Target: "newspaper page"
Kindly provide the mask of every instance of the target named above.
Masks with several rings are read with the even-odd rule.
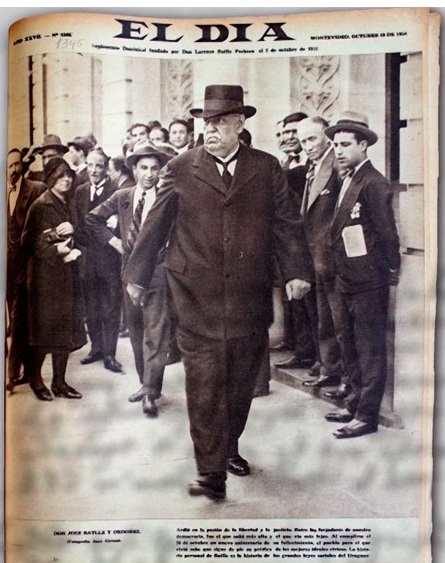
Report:
[[[332,128],[348,115],[366,134],[372,166],[389,181],[401,255],[398,284],[390,287],[386,341],[388,374],[376,431],[346,441],[334,438],[337,427],[324,416],[342,405],[323,395],[327,388],[306,386],[307,369],[275,368],[290,355],[278,349],[285,333],[285,304],[278,286],[273,291],[274,320],[269,329],[270,380],[266,391],[253,399],[238,451],[250,464],[250,475],[227,475],[225,500],[188,495],[187,484],[196,478],[195,454],[189,429],[183,356],[167,363],[156,418],[137,401],[128,401],[140,384],[119,294],[107,302],[120,308],[120,332],[112,362],[92,349],[92,328],[68,356],[65,375],[72,391],[57,385],[65,354],[56,353],[67,324],[44,338],[53,342],[31,347],[32,370],[39,370],[50,397],[28,381],[9,380],[16,316],[22,314],[24,346],[30,345],[30,325],[48,317],[63,318],[75,290],[54,260],[47,270],[46,300],[35,316],[38,296],[31,291],[29,263],[23,280],[8,260],[5,420],[5,541],[7,562],[32,563],[217,561],[238,560],[412,563],[431,561],[433,441],[435,295],[437,264],[437,221],[439,41],[440,17],[425,8],[391,9],[185,20],[120,14],[58,12],[22,20],[11,26],[9,40],[8,148],[8,257],[10,243],[64,256],[64,260],[86,266],[67,244],[69,207],[47,202],[64,165],[50,166],[44,160],[49,150],[62,149],[61,158],[77,173],[63,172],[75,183],[85,168],[73,156],[83,148],[112,157],[102,181],[116,173],[115,157],[137,154],[136,134],[147,127],[164,138],[150,140],[163,154],[181,152],[171,128],[186,123],[188,150],[199,151],[205,129],[228,102],[212,96],[212,85],[241,86],[238,101],[252,147],[273,155],[283,166],[290,153],[283,142],[288,116],[297,112],[324,119]],[[31,182],[34,189],[47,185],[22,221],[23,232],[13,231],[12,216],[21,199],[13,192],[20,177],[22,192]],[[96,294],[106,301],[108,263],[102,264],[99,254],[91,261],[98,271]],[[55,208],[66,230],[50,227],[33,235],[32,221],[47,224]],[[370,250],[361,240],[352,260],[362,260]],[[17,287],[25,290],[24,312],[17,311]],[[86,178],[76,189],[94,183],[91,160]],[[356,203],[347,219],[361,218],[361,203]],[[256,212],[260,207],[252,196],[249,206]],[[203,201],[196,200],[196,210],[205,209]]]

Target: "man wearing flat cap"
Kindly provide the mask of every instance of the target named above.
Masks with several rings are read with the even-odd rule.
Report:
[[[101,246],[114,248],[122,257],[122,268],[125,268],[142,224],[155,200],[160,170],[172,157],[158,147],[153,146],[147,141],[139,141],[134,146],[134,150],[126,159],[126,166],[132,171],[137,184],[132,187],[119,189],[113,193],[111,197],[90,212],[85,219],[86,226],[91,235]],[[142,402],[142,410],[147,416],[154,417],[159,413],[155,402],[161,394],[170,336],[170,322],[167,295],[167,283],[165,270],[162,266],[162,260],[165,253],[161,252],[153,278],[142,299],[142,306],[133,304],[127,292],[124,292],[124,301],[130,339],[134,355],[136,369],[142,387],[128,398],[130,402]],[[117,214],[120,238],[107,227],[107,220]]]
[[[238,441],[245,427],[263,352],[268,343],[268,327],[272,321],[273,253],[277,255],[287,285],[289,297],[301,298],[310,287],[312,271],[297,211],[293,206],[285,177],[278,160],[272,155],[241,145],[238,140],[246,119],[257,113],[255,108],[244,104],[242,87],[237,85],[212,85],[205,88],[204,109],[191,109],[193,117],[204,119],[204,144],[172,159],[164,169],[157,199],[144,224],[124,274],[127,289],[135,303],[144,295],[141,287],[148,287],[157,263],[159,251],[169,237],[165,267],[178,319],[178,340],[186,373],[186,395],[191,434],[199,476],[189,487],[190,495],[204,495],[214,500],[226,498],[226,471],[242,477],[250,473],[249,463],[238,453]]]
[[[327,421],[347,423],[333,433],[337,439],[356,437],[377,432],[379,411],[385,387],[387,366],[386,345],[386,328],[389,287],[398,283],[398,273],[400,266],[399,240],[392,205],[392,195],[388,181],[373,167],[367,155],[368,148],[377,142],[377,134],[369,128],[367,116],[349,110],[335,124],[324,131],[332,141],[339,166],[344,172],[330,233],[330,244],[333,250],[336,281],[336,302],[332,312],[340,346],[343,364],[352,390],[344,401],[345,409],[326,414]]]
[[[87,165],[86,161],[89,151],[93,149],[97,142],[93,135],[92,134],[85,136],[77,136],[71,141],[67,143],[68,147],[68,152],[67,157],[76,173],[76,177],[74,183],[75,188],[88,181]]]

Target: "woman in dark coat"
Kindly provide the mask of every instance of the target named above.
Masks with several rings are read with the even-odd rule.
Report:
[[[50,160],[45,167],[45,179],[48,189],[30,206],[22,237],[22,244],[29,256],[27,281],[29,300],[28,308],[29,328],[29,342],[32,352],[32,373],[30,377],[31,388],[38,399],[47,401],[52,400],[53,396],[43,382],[41,371],[46,354],[52,353],[53,376],[51,390],[55,397],[82,398],[81,394],[66,383],[65,376],[69,353],[86,345],[86,341],[78,259],[81,252],[74,246],[74,231],[69,208],[69,202],[72,191],[75,174],[64,159],[57,157]]]

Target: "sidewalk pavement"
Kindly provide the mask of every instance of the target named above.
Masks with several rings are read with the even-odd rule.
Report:
[[[100,362],[81,367],[80,360],[89,351],[87,347],[70,355],[67,381],[84,394],[81,400],[56,399],[49,403],[38,401],[27,386],[18,387],[13,395],[6,397],[6,465],[8,500],[8,516],[21,519],[76,520],[178,518],[390,518],[418,517],[420,510],[419,487],[421,472],[421,428],[419,420],[412,420],[403,428],[380,427],[377,433],[350,440],[336,440],[331,433],[340,425],[325,421],[324,416],[333,406],[320,398],[275,380],[270,383],[270,395],[254,399],[248,424],[240,443],[240,453],[250,462],[252,474],[247,477],[228,476],[226,502],[214,503],[204,497],[190,498],[185,487],[195,476],[195,467],[186,411],[184,388],[184,372],[181,362],[167,367],[158,418],[151,419],[142,414],[141,403],[128,403],[128,396],[139,387],[128,338],[119,340],[117,356],[124,366],[126,374],[116,374],[106,370]],[[46,358],[44,369],[46,383],[50,384],[50,357]]]

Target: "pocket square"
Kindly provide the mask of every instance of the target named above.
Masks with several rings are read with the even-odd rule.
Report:
[[[325,189],[320,192],[320,195],[326,195],[330,193],[331,193],[330,190],[325,188]]]

